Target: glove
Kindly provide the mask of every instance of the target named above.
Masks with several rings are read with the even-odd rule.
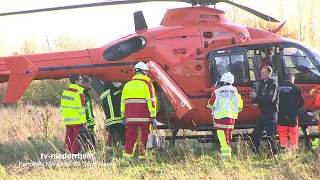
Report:
[[[87,130],[88,129],[86,124],[83,124],[82,127],[82,129]]]
[[[153,129],[157,129],[157,120],[155,119],[153,119],[152,123],[152,127]]]
[[[81,129],[80,133],[86,133],[84,132],[88,131],[87,126],[86,124],[83,124]]]
[[[122,120],[122,124],[125,125],[126,125],[126,120]]]
[[[157,120],[155,119],[154,118],[152,123],[154,127],[155,125],[156,127]]]

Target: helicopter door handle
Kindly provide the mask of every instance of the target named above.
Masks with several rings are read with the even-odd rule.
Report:
[[[186,54],[187,50],[185,48],[182,48],[178,49],[174,49],[173,52],[174,55],[181,54]]]

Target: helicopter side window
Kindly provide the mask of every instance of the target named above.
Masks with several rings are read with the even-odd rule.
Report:
[[[242,83],[247,83],[248,81],[248,79],[246,75],[246,68],[245,63],[244,56],[243,54],[239,54],[237,55],[231,55],[231,72],[234,76],[235,78],[235,82]]]
[[[216,56],[214,58],[214,62],[215,68],[212,68],[211,74],[215,76],[215,80],[220,79],[220,78],[223,74],[227,72],[231,72],[234,76],[235,80],[234,84],[237,85],[243,85],[243,84],[248,82],[248,78],[246,68],[245,56],[241,53],[239,54],[235,54]]]
[[[309,59],[308,55],[303,51],[294,47],[283,48],[283,57],[285,72],[286,74],[290,73],[294,75],[295,77],[295,82],[298,83],[308,83],[313,81],[319,81],[320,76],[320,72],[319,71],[312,63]]]
[[[118,43],[110,47],[104,51],[103,56],[105,60],[112,61],[117,61],[123,59],[127,57],[131,54],[139,51],[143,49],[146,45],[146,39],[143,37],[139,37],[141,36],[137,37],[134,37],[124,41]]]

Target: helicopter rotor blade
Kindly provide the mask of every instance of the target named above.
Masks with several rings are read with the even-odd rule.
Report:
[[[225,1],[221,1],[229,4],[230,4],[242,9],[259,17],[263,19],[264,20],[274,22],[281,22],[276,19],[270,16],[264,14],[248,7],[242,5],[226,0]]]
[[[38,9],[30,10],[18,11],[14,12],[0,13],[0,16],[5,16],[22,14],[26,14],[42,12],[53,11],[61,10],[74,9],[92,7],[104,6],[111,5],[132,4],[138,3],[149,2],[166,2],[164,1],[173,2],[171,1],[178,2],[183,2],[187,3],[187,0],[108,0],[108,1],[92,3],[84,4],[71,5],[67,6],[63,6],[47,8]]]

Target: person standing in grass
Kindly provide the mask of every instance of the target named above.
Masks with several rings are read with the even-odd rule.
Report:
[[[86,125],[87,125],[87,129],[82,129],[81,135],[80,137],[83,144],[87,152],[88,150],[91,152],[95,150],[96,150],[95,130],[95,127],[96,123],[94,117],[93,106],[92,99],[89,93],[92,87],[91,86],[91,78],[87,76],[82,76],[83,81],[82,84],[83,89],[84,87],[84,92],[86,107],[86,111],[85,109],[87,122]]]
[[[110,83],[105,81],[104,86],[105,92],[102,93],[100,97],[101,104],[105,113],[106,119],[107,134],[106,151],[106,162],[110,162],[112,161],[113,153],[112,147],[116,145],[121,145],[123,146],[125,142],[125,134],[126,128],[125,124],[122,123],[122,120],[120,108],[122,91],[122,87],[123,87],[121,82],[114,82]]]
[[[66,126],[65,149],[71,153],[76,154],[80,152],[81,145],[78,141],[78,137],[81,129],[83,128],[86,129],[86,121],[85,106],[86,108],[85,100],[83,92],[84,88],[80,86],[82,86],[82,78],[80,74],[71,74],[69,77],[70,83],[69,88],[62,92],[60,108]]]
[[[273,71],[270,66],[264,66],[261,71],[261,77],[262,79],[259,84],[257,92],[252,91],[252,93],[248,96],[258,102],[258,105],[261,112],[260,116],[257,120],[253,131],[251,136],[252,138],[253,146],[252,151],[256,154],[261,155],[261,148],[260,150],[261,142],[261,137],[264,130],[266,129],[267,136],[268,140],[268,144],[270,144],[271,148],[268,154],[268,158],[274,158],[278,150],[276,143],[276,134],[277,128],[278,112],[279,96],[278,87],[278,83],[271,78]]]
[[[231,147],[232,131],[234,128],[235,120],[238,119],[238,113],[242,111],[243,105],[243,101],[241,97],[236,88],[237,87],[231,86],[234,82],[234,76],[229,72],[222,74],[220,81],[223,83],[223,86],[215,90],[212,94],[211,98],[209,99],[207,107],[212,110],[214,129],[217,130],[217,133],[221,148],[221,153],[222,159],[226,159],[231,158]]]
[[[155,90],[153,84],[147,74],[149,70],[148,66],[142,62],[138,62],[135,66],[135,74],[131,81],[127,82],[123,89],[122,93],[121,102],[121,111],[122,117],[125,122],[127,126],[125,137],[126,137],[125,149],[123,153],[123,157],[127,159],[133,158],[134,154],[134,145],[137,140],[137,129],[140,128],[141,130],[141,143],[138,144],[139,150],[139,159],[146,159],[145,155],[147,140],[148,142],[148,134],[150,134],[150,126],[152,122],[156,120],[156,103]]]
[[[304,99],[301,91],[294,83],[294,77],[292,74],[288,74],[285,76],[284,83],[279,88],[279,103],[278,126],[278,132],[279,136],[280,148],[285,150],[287,149],[296,150],[298,147],[298,140],[299,136],[298,129],[298,119],[299,109],[304,106]],[[287,137],[290,133],[290,139],[289,148],[287,145]]]

